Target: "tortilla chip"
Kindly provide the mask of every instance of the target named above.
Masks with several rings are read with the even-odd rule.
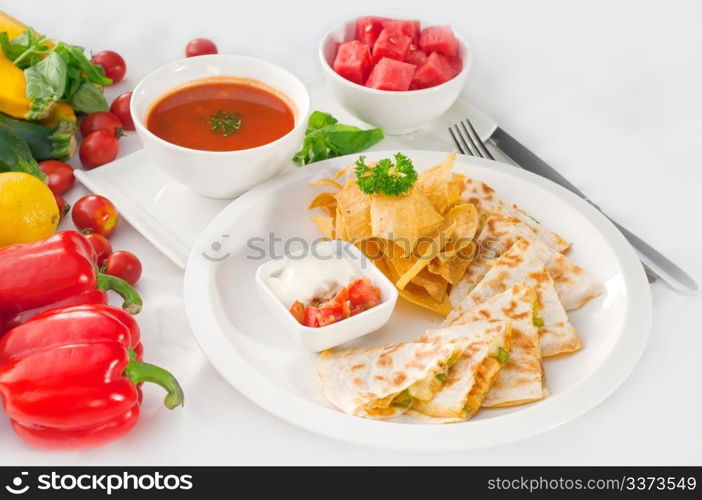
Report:
[[[349,166],[341,169],[335,174],[334,179],[336,179],[337,180],[350,171],[353,171],[354,167],[355,166],[351,165]]]
[[[416,215],[412,201],[412,197],[408,195],[396,197],[392,197],[380,194],[375,194],[370,196],[370,206],[371,234],[376,237],[393,240],[404,240],[413,246],[417,239],[418,235],[415,218]]]
[[[340,192],[336,194],[336,200],[341,211],[347,237],[352,240],[371,237],[370,202],[368,196],[363,193],[358,187],[356,181],[352,179],[348,179]]]
[[[415,220],[418,230],[420,230],[433,227],[442,222],[443,218],[435,209],[428,197],[421,189],[413,188],[409,194],[411,196],[415,211]]]
[[[445,317],[450,311],[451,307],[447,297],[445,296],[441,303],[435,300],[422,288],[410,282],[404,289],[398,291],[400,296],[413,303],[437,313]]]
[[[460,281],[471,261],[468,259],[464,259],[459,257],[449,260],[442,260],[436,257],[429,264],[427,268],[429,272],[433,273],[440,276],[448,282],[449,284],[454,285]]]
[[[309,218],[315,223],[315,224],[323,237],[330,239],[334,239],[334,222],[332,217],[323,215],[316,215]]]
[[[474,205],[470,204],[461,204],[453,207],[446,213],[445,220],[456,220],[456,226],[451,235],[452,238],[457,239],[463,239],[472,240],[478,227],[478,220],[477,211]]]
[[[313,199],[308,206],[308,209],[320,208],[329,205],[336,205],[336,194],[328,192],[324,192],[316,195]]]
[[[379,242],[380,240],[373,238],[369,239],[356,240],[354,243],[355,246],[370,259],[374,261],[374,262],[384,257],[383,248]]]
[[[396,283],[397,289],[403,289],[421,270],[425,268],[428,264],[443,248],[448,241],[446,237],[447,234],[452,234],[456,226],[456,221],[446,218],[443,223],[444,227],[440,229],[435,237],[430,240],[423,240],[418,247],[418,256],[412,267],[405,272]]]
[[[451,204],[451,195],[449,187],[449,183],[452,169],[455,162],[456,155],[452,152],[439,164],[420,173],[416,182],[416,186],[422,190],[427,196],[434,207],[438,212],[443,214]]]
[[[451,180],[448,184],[448,188],[449,206],[457,204],[460,200],[460,196],[462,189],[462,183],[455,182]]]
[[[335,211],[335,220],[334,218],[335,226],[335,238],[338,239],[348,240],[343,218],[341,210],[338,204]]]
[[[328,178],[324,178],[308,185],[311,187],[329,186],[337,188],[335,189],[341,190],[343,186],[333,179]]]
[[[423,269],[413,278],[412,283],[422,287],[432,298],[438,302],[442,302],[446,294],[448,283],[440,275],[432,274],[426,268]]]

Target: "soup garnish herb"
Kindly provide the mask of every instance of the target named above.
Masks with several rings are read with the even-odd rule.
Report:
[[[240,129],[242,124],[240,114],[222,109],[218,109],[215,113],[211,115],[208,121],[212,132],[220,134],[226,137],[234,133]]]

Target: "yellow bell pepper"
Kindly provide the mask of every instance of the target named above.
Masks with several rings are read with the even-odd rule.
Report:
[[[0,10],[0,31],[4,31],[8,33],[9,40],[11,40],[22,34],[22,33],[27,27],[22,23],[8,14]]]
[[[56,103],[55,101],[44,99],[30,99],[26,97],[26,83],[23,71],[15,66],[7,57],[0,53],[0,111],[16,118],[31,120],[38,120],[47,116]]]
[[[23,71],[15,66],[5,55],[0,52],[0,111],[16,118],[34,120],[45,118],[55,105],[54,101],[43,99],[30,99],[26,97],[26,83]],[[0,11],[0,31],[6,31],[11,40],[22,34],[27,27],[22,23],[4,12]]]

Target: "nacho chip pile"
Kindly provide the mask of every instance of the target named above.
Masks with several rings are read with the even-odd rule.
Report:
[[[309,209],[322,209],[325,213],[310,217],[324,238],[348,240],[360,248],[397,287],[401,296],[414,303],[446,316],[451,308],[448,296],[449,288],[461,280],[476,251],[473,239],[478,228],[478,216],[475,205],[460,201],[465,177],[452,171],[456,156],[452,152],[442,163],[420,173],[415,185],[406,195],[388,196],[381,194],[368,195],[360,191],[351,168],[340,170],[334,178],[325,178],[312,185],[330,187],[334,191],[318,193],[309,205]]]

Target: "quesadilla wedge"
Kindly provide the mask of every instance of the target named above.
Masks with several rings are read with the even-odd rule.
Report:
[[[572,244],[556,233],[544,227],[536,220],[515,204],[509,202],[498,195],[489,185],[473,179],[466,178],[464,182],[464,188],[461,194],[461,199],[474,205],[481,216],[488,214],[496,214],[508,217],[512,217],[516,218],[525,224],[535,232],[538,238],[551,248],[560,253],[566,252]]]
[[[566,311],[580,308],[590,300],[600,295],[604,290],[601,284],[581,268],[575,265],[564,255],[555,251],[540,240],[534,231],[517,218],[492,215],[487,218],[476,242],[482,253],[479,258],[472,262],[460,283],[451,290],[450,298],[452,305],[456,305],[468,294],[471,289],[489,269],[489,261],[498,257],[507,250],[520,238],[528,239],[534,246],[540,258],[544,263],[551,277],[554,281],[559,298]]]
[[[478,411],[503,365],[508,362],[511,343],[511,322],[493,319],[455,325],[440,329],[427,331],[416,341],[438,343],[467,343],[461,356],[449,371],[445,384],[434,395],[430,400],[416,401],[410,409],[410,415],[425,420],[439,419],[439,422],[457,421],[469,419]]]
[[[545,383],[538,331],[534,317],[534,311],[538,301],[536,291],[520,283],[514,285],[509,289],[492,297],[478,306],[465,312],[451,322],[445,321],[442,326],[449,326],[489,319],[507,320],[511,321],[512,327],[511,347],[509,359],[499,372],[495,381],[482,404],[483,407],[497,407],[518,405],[542,399],[548,395]]]
[[[447,321],[452,321],[467,311],[485,302],[492,297],[506,290],[514,284],[522,283],[528,287],[533,287],[537,293],[538,303],[536,319],[539,330],[541,352],[544,357],[579,350],[583,345],[574,327],[570,324],[565,311],[559,300],[553,281],[539,256],[534,244],[530,240],[519,238],[495,263],[473,290],[447,317]]]
[[[344,412],[352,415],[380,419],[395,417],[402,414],[416,402],[430,400],[443,386],[450,368],[458,361],[466,347],[461,341],[449,343],[404,343],[337,351],[329,350],[322,353],[319,360],[318,371],[323,393],[332,404]]]

